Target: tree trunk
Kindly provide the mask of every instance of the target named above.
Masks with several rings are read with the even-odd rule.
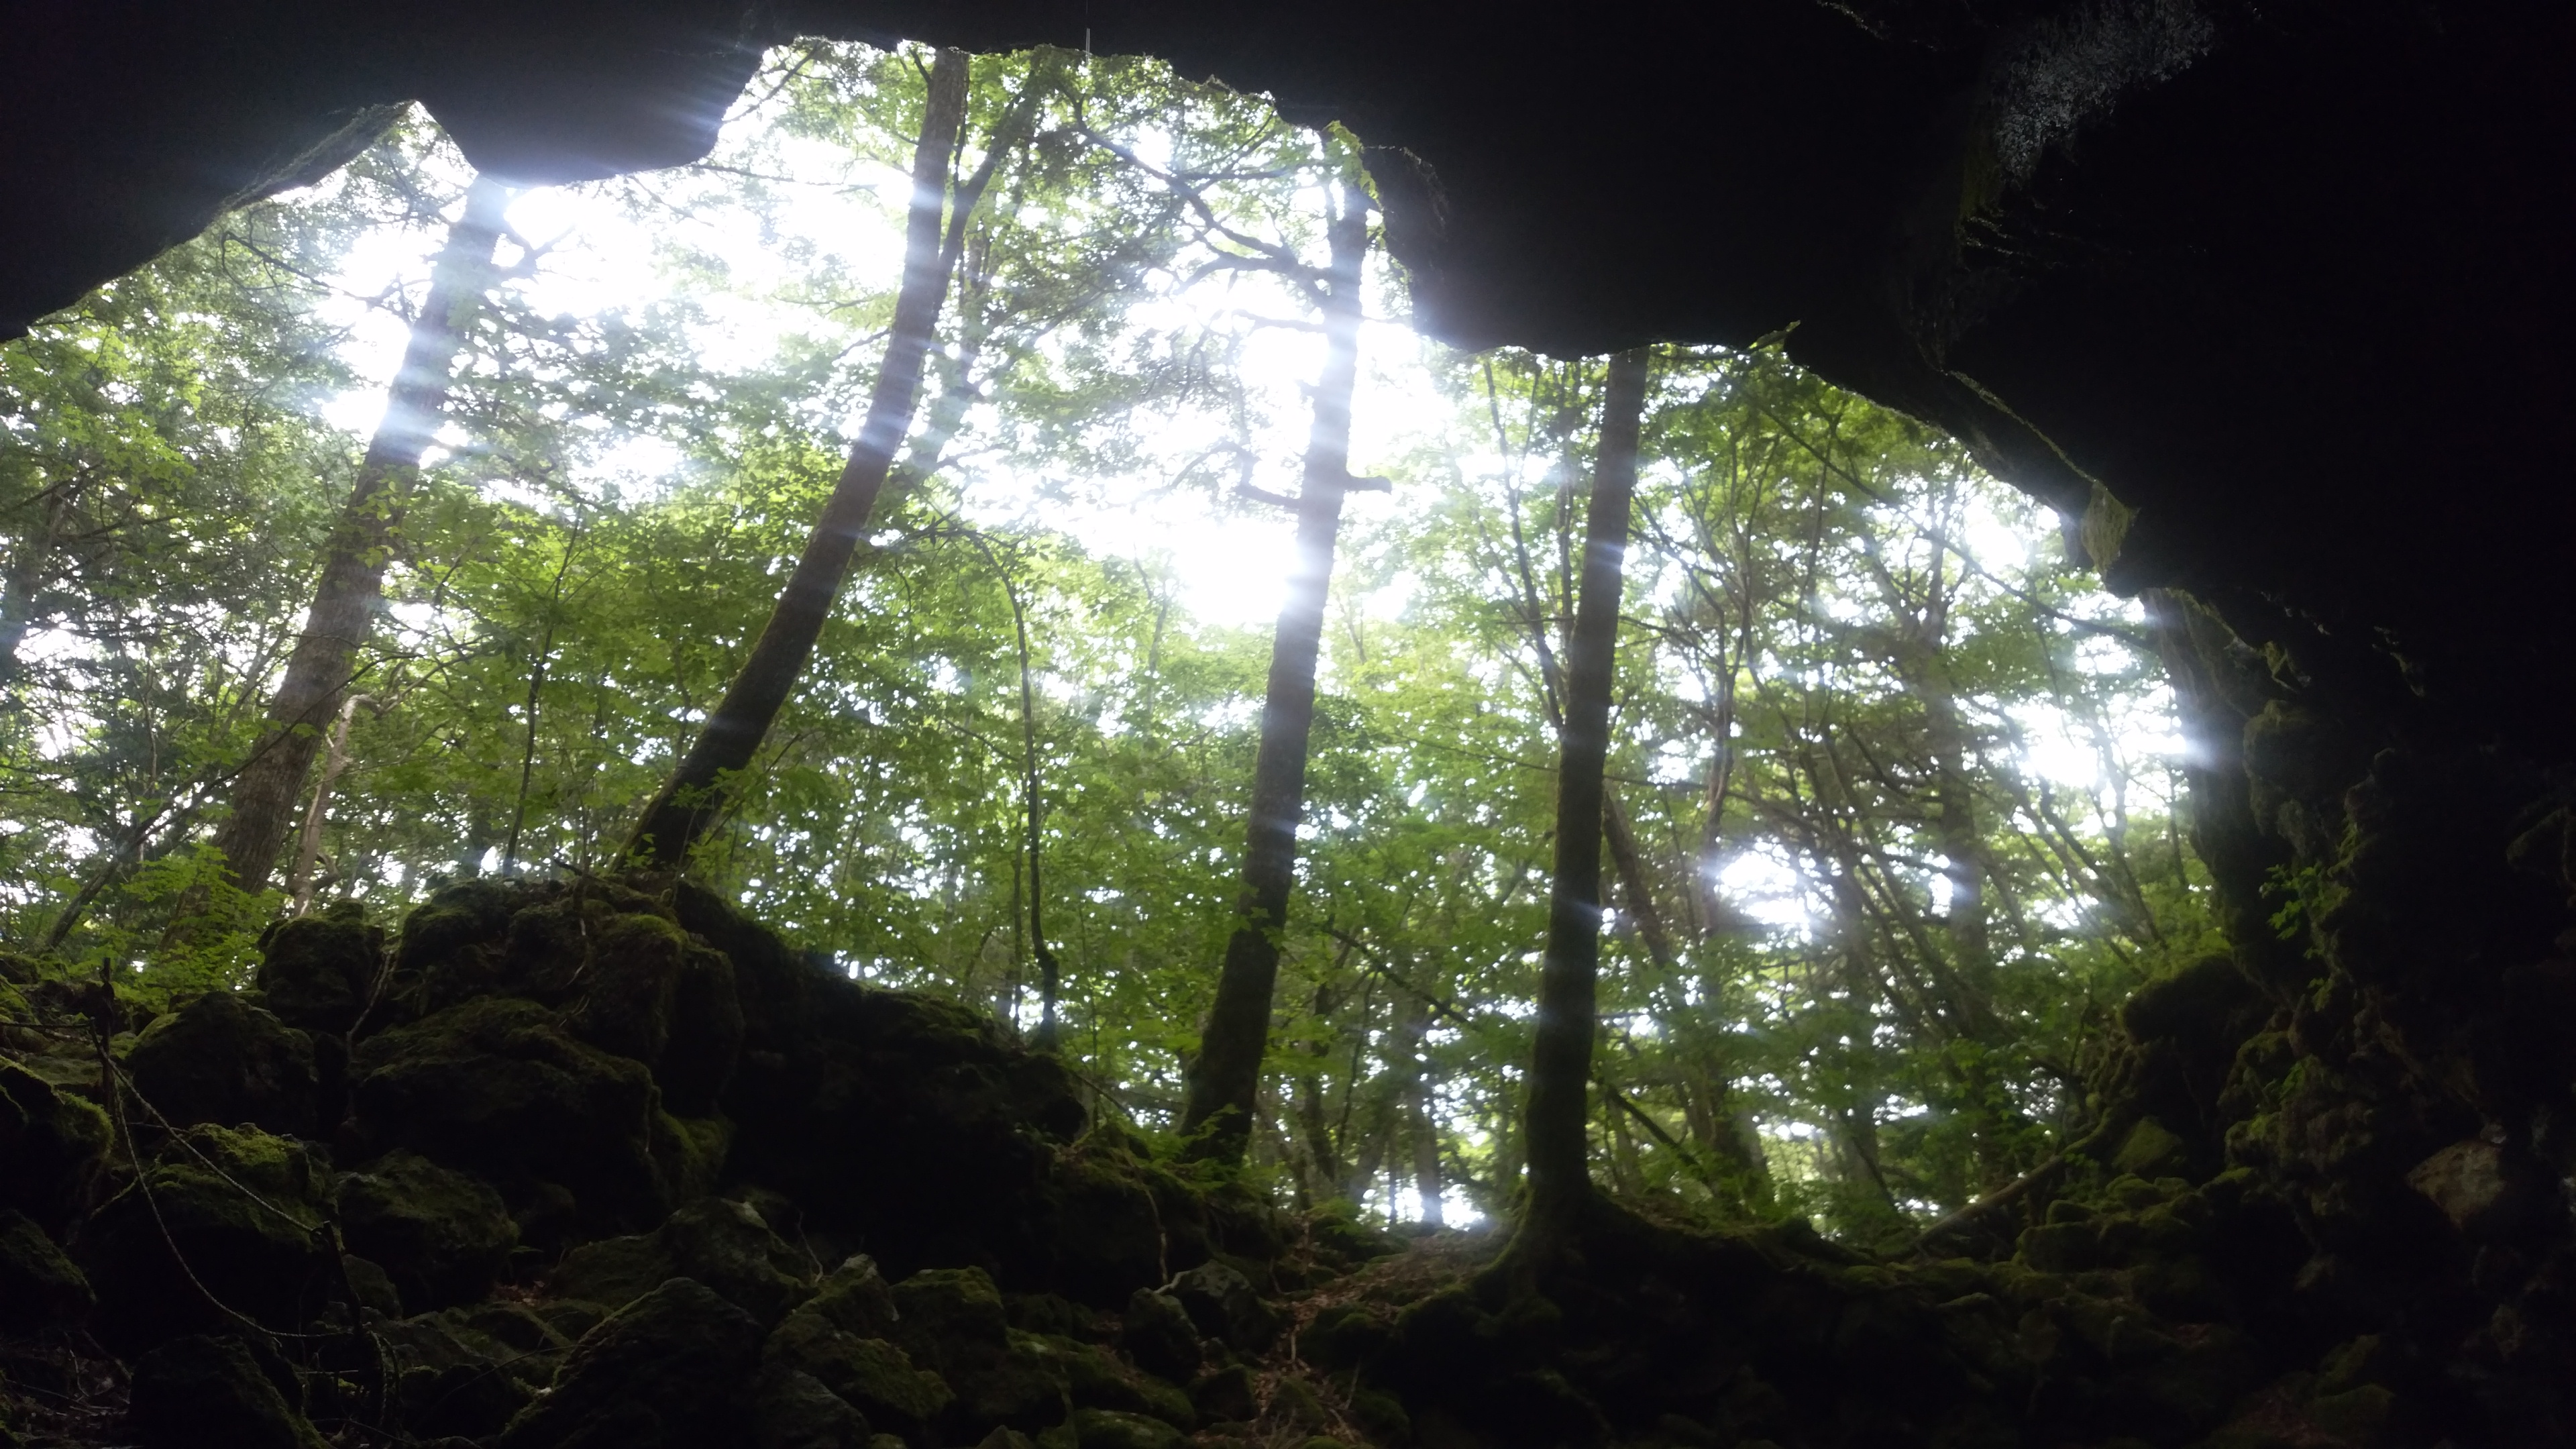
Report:
[[[336,723],[329,736],[323,767],[315,782],[287,883],[290,918],[307,914],[320,883],[314,875],[320,856],[322,834],[335,784],[348,765],[348,737],[356,708],[373,702],[372,696],[352,695],[343,700]]]
[[[1608,721],[1632,497],[1637,469],[1649,356],[1639,348],[1612,358],[1587,520],[1581,589],[1565,661],[1567,678],[1550,912],[1537,1012],[1527,1117],[1529,1205],[1521,1230],[1541,1250],[1572,1229],[1594,1195],[1588,1169],[1586,1104],[1596,1023],[1595,996],[1601,917],[1601,864]]]
[[[1413,1173],[1423,1224],[1436,1229],[1445,1226],[1444,1185],[1438,1119],[1434,1109],[1437,1097],[1436,1084],[1423,1050],[1430,1017],[1426,1009],[1413,1018],[1406,1048],[1413,1054],[1409,1085],[1409,1114],[1414,1153]]]
[[[269,706],[267,731],[233,782],[229,812],[213,838],[237,887],[252,893],[264,889],[290,829],[321,737],[351,680],[354,662],[382,608],[384,575],[407,496],[416,480],[421,459],[445,417],[454,369],[473,310],[486,294],[510,191],[497,182],[478,176],[437,260],[429,293],[413,325],[401,368],[389,391],[388,406],[332,535],[301,635]],[[182,906],[182,921],[195,913]]]
[[[1297,552],[1276,630],[1257,753],[1238,927],[1230,940],[1198,1055],[1190,1071],[1182,1131],[1196,1136],[1194,1154],[1229,1162],[1241,1161],[1268,1038],[1279,951],[1293,879],[1325,609],[1343,500],[1355,481],[1348,472],[1351,400],[1355,387],[1362,265],[1368,242],[1366,202],[1357,185],[1340,186],[1340,210],[1327,227],[1331,261],[1321,287],[1327,355],[1316,389],[1301,489],[1296,502]]]
[[[924,124],[914,153],[904,266],[888,342],[862,430],[827,504],[749,657],[673,774],[646,808],[624,850],[629,863],[647,867],[676,868],[729,805],[736,782],[750,763],[810,659],[918,404],[923,368],[948,288],[949,255],[942,243],[951,169],[966,106],[970,57],[956,49],[939,50],[929,75]]]
[[[1325,1026],[1318,1038],[1305,1044],[1304,1049],[1317,1063],[1300,1077],[1297,1096],[1297,1120],[1309,1160],[1309,1187],[1312,1195],[1320,1199],[1341,1195],[1344,1167],[1323,1091],[1323,1065],[1331,1051],[1330,1020],[1338,999],[1330,986],[1317,985],[1312,1002],[1314,1017]]]

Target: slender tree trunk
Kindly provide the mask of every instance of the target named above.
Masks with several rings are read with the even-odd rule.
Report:
[[[402,513],[425,452],[446,415],[452,377],[474,309],[487,293],[510,191],[497,182],[478,176],[436,262],[428,296],[413,325],[401,368],[390,389],[387,408],[332,535],[301,635],[269,706],[268,731],[234,780],[228,814],[213,837],[235,885],[253,893],[265,888],[294,819],[324,727],[337,710],[383,603],[383,579]],[[181,921],[196,913],[182,905]]]
[[[1438,1121],[1435,1109],[1437,1097],[1436,1082],[1425,1051],[1429,1012],[1421,1009],[1413,1022],[1407,1049],[1414,1055],[1409,1084],[1409,1113],[1414,1155],[1413,1172],[1423,1224],[1434,1229],[1445,1226],[1444,1192],[1445,1186]]]
[[[1604,832],[1622,888],[1622,908],[1633,921],[1637,932],[1658,972],[1669,977],[1677,968],[1677,957],[1670,935],[1647,878],[1641,852],[1630,821],[1616,794],[1604,787],[1603,798]]]
[[[577,526],[567,536],[564,552],[552,582],[545,621],[531,667],[524,709],[523,759],[511,819],[503,849],[502,873],[508,875],[516,872],[533,780],[533,768],[537,751],[539,714],[567,579],[583,534]]]
[[[1572,1229],[1594,1195],[1588,1168],[1587,1099],[1596,1024],[1595,996],[1601,919],[1601,864],[1609,709],[1632,497],[1637,471],[1648,357],[1642,348],[1613,357],[1586,523],[1581,589],[1566,657],[1567,695],[1562,728],[1554,870],[1526,1116],[1530,1202],[1522,1228],[1541,1248]]]
[[[1003,569],[1003,581],[1013,613],[1016,634],[1023,741],[1023,771],[1022,784],[1028,888],[1027,913],[1029,937],[1040,978],[1041,1016],[1035,1039],[1038,1049],[1056,1051],[1059,1037],[1060,964],[1043,927],[1042,818],[1038,744],[1034,716],[1033,676],[1024,602],[1014,578]]]
[[[728,809],[735,780],[748,767],[810,659],[895,457],[915,417],[924,365],[948,288],[950,254],[942,245],[951,169],[966,106],[970,57],[960,50],[938,51],[929,75],[924,124],[914,153],[904,266],[887,347],[860,436],[782,594],[747,660],[669,780],[646,808],[624,850],[629,861],[641,867],[680,867],[703,834]]]
[[[1327,1023],[1325,1033],[1302,1047],[1316,1061],[1316,1068],[1302,1075],[1298,1087],[1296,1113],[1310,1165],[1310,1191],[1317,1197],[1339,1196],[1343,1189],[1344,1168],[1325,1100],[1322,1068],[1330,1053],[1329,1022],[1338,1000],[1331,987],[1318,984],[1311,1004],[1317,1021]]]
[[[322,833],[334,787],[349,763],[348,737],[356,708],[374,701],[367,695],[346,696],[328,740],[323,766],[315,782],[286,887],[290,897],[289,915],[296,918],[307,914],[317,887],[315,869],[319,859]]]
[[[1182,1129],[1198,1135],[1193,1152],[1230,1163],[1242,1160],[1269,1031],[1279,951],[1293,880],[1315,694],[1315,676],[1343,500],[1356,481],[1348,472],[1351,398],[1355,390],[1362,264],[1368,244],[1366,202],[1356,184],[1339,187],[1340,211],[1328,224],[1330,263],[1322,288],[1327,357],[1317,385],[1299,498],[1296,558],[1276,629],[1257,754],[1238,927],[1229,942],[1215,997],[1189,1078]]]

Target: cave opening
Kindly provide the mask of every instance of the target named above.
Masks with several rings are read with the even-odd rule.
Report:
[[[2571,837],[2548,489],[2511,531],[2451,479],[2532,478],[2556,363],[2530,343],[2566,292],[2535,259],[2567,231],[2567,188],[2498,159],[2547,151],[2530,64],[2565,45],[2490,19],[2266,28],[2195,8],[2041,9],[2004,23],[1755,6],[1703,29],[1871,96],[1716,159],[1666,138],[1615,161],[1583,126],[1469,132],[1485,42],[1386,28],[1411,84],[1280,35],[1115,14],[1145,48],[1280,82],[1251,95],[1140,60],[988,42],[1026,20],[926,23],[987,52],[752,37],[459,71],[317,85],[262,112],[199,76],[217,191],[100,148],[103,196],[20,249],[7,349],[9,858],[6,1429],[42,1442],[190,1443],[211,1404],[260,1434],[694,1443],[1020,1443],[2552,1443],[2570,1376]],[[2484,231],[2413,204],[2432,161],[2375,143],[2460,92],[2488,104],[2447,118]],[[1610,130],[1702,103],[1653,56],[1587,39]],[[2320,197],[2369,163],[2392,231],[2292,255],[2351,219]],[[2449,350],[2478,364],[2390,379],[2390,359]],[[2352,89],[2403,52],[2416,94]],[[1544,1213],[1570,1142],[1580,1210]],[[37,198],[62,167],[19,147]]]

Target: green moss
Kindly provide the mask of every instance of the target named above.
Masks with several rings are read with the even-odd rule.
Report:
[[[1144,1415],[1099,1409],[1081,1409],[1072,1414],[1071,1421],[1079,1449],[1178,1449],[1186,1441],[1180,1431],[1161,1421]]]
[[[0,1206],[16,1207],[44,1221],[58,1218],[79,1196],[98,1167],[112,1135],[108,1116],[100,1108],[28,1071],[13,1061],[0,1060]]]
[[[146,1449],[175,1449],[184,1445],[222,1445],[248,1449],[326,1449],[325,1441],[301,1415],[288,1405],[236,1337],[184,1336],[143,1355],[135,1368],[129,1418]]]
[[[44,1327],[76,1323],[95,1301],[87,1279],[32,1219],[12,1209],[0,1209],[0,1331],[30,1332]]]
[[[2144,1117],[2132,1128],[2115,1154],[2111,1164],[2115,1172],[2144,1179],[2175,1174],[2187,1168],[2190,1156],[2189,1145],[2154,1117]]]
[[[552,1295],[597,1304],[612,1312],[644,1296],[676,1273],[676,1266],[656,1235],[648,1234],[610,1238],[584,1244],[569,1252],[548,1278],[547,1288]]]
[[[900,1347],[883,1339],[862,1337],[842,1330],[812,1304],[789,1314],[767,1338],[762,1350],[764,1363],[805,1373],[868,1416],[870,1422],[918,1433],[939,1419],[953,1399],[949,1387],[938,1375],[918,1369]]]
[[[383,931],[367,924],[355,903],[344,902],[280,924],[264,938],[254,981],[272,1011],[288,1024],[311,1031],[344,1034],[351,1030],[370,1001],[383,957]]]
[[[336,1194],[337,1213],[349,1247],[382,1265],[407,1301],[418,1308],[437,1308],[478,1298],[503,1275],[519,1234],[499,1194],[479,1178],[441,1167],[412,1152],[395,1152],[367,1169],[342,1178]]]

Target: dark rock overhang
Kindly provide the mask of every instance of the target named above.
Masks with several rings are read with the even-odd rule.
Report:
[[[1593,353],[1645,338],[1743,343],[1792,327],[1791,352],[1830,378],[1955,430],[2014,482],[2074,514],[2117,585],[2181,584],[2218,604],[2248,637],[2297,640],[2310,660],[2348,655],[2344,676],[2447,703],[2438,722],[2560,755],[2576,677],[2558,655],[2576,611],[2563,578],[2575,520],[2561,431],[2576,321],[2576,10],[2495,4],[1869,0],[1754,0],[1617,9],[1157,0],[816,0],[768,6],[733,0],[426,0],[413,6],[19,0],[0,74],[0,334],[143,261],[231,204],[339,165],[398,102],[424,100],[480,166],[522,179],[555,181],[692,159],[770,41],[799,33],[1010,48],[1039,42],[1150,54],[1278,100],[1297,119],[1341,119],[1375,147],[1391,237],[1428,331],[1458,342]]]

